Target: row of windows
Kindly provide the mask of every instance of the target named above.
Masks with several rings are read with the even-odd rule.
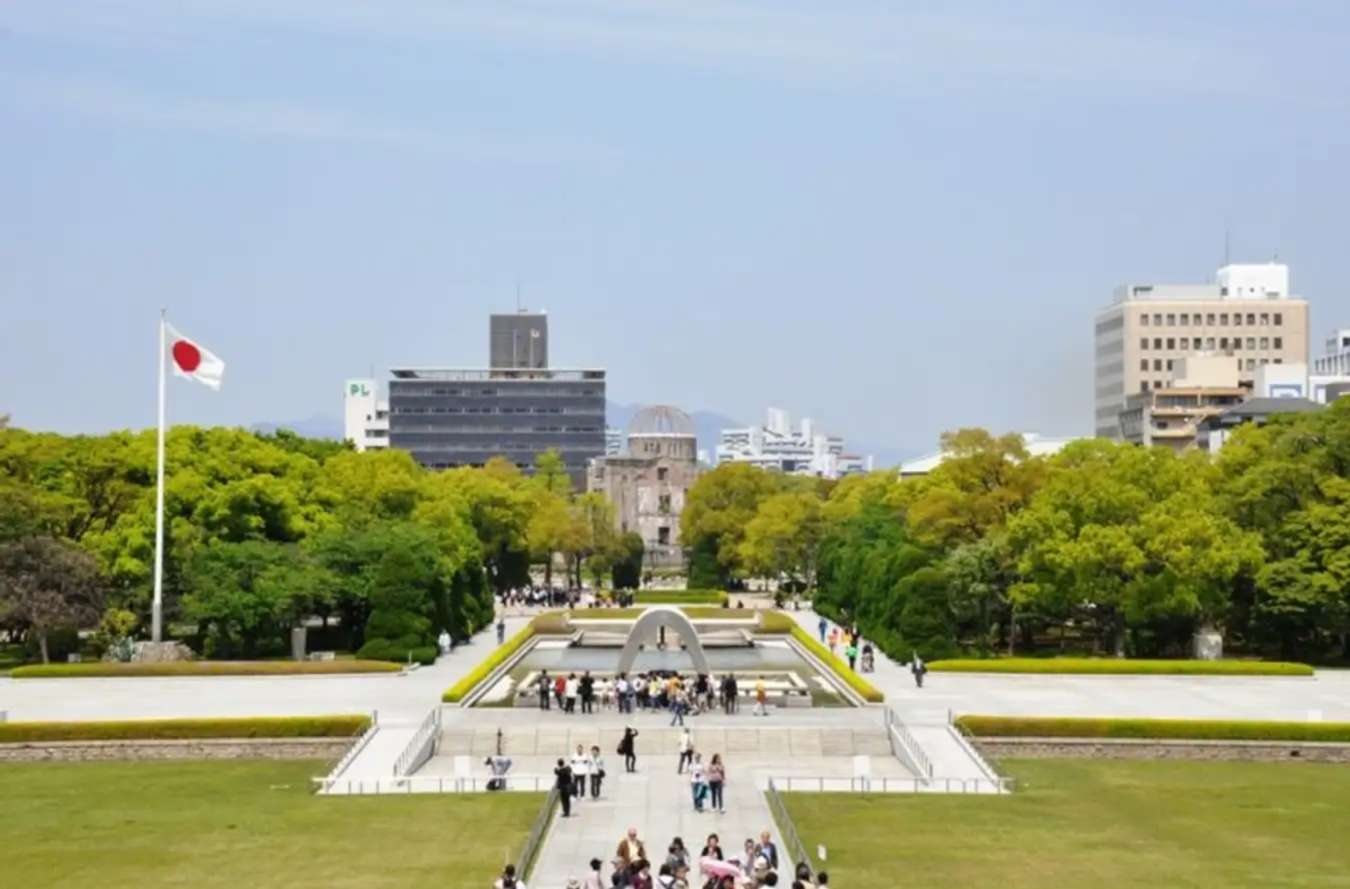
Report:
[[[1153,326],[1215,326],[1229,326],[1230,313],[1211,313],[1203,314],[1197,313],[1154,313],[1151,317]],[[1245,316],[1245,324],[1249,326],[1274,324],[1282,327],[1282,313],[1263,313],[1231,313],[1232,326],[1243,326]],[[1150,314],[1140,314],[1140,324],[1147,327],[1150,323]]]
[[[555,407],[516,408],[495,406],[485,407],[448,407],[442,406],[420,407],[408,407],[400,405],[393,409],[393,413],[400,415],[551,415],[571,414],[592,415],[598,414],[596,410],[578,409]]]
[[[393,394],[399,397],[445,397],[450,396],[471,397],[494,396],[519,396],[532,395],[549,397],[572,396],[593,396],[602,395],[603,391],[595,388],[548,385],[515,384],[497,388],[466,388],[462,389],[438,388],[415,385],[399,385],[395,383],[391,390]]]
[[[1250,371],[1254,370],[1258,366],[1265,366],[1272,363],[1278,365],[1282,363],[1282,359],[1258,359],[1249,358],[1240,362],[1240,368]],[[1172,360],[1164,362],[1154,358],[1151,369],[1156,372],[1160,372],[1164,370],[1172,371]],[[1160,389],[1168,380],[1152,380],[1152,389]],[[1148,391],[1150,387],[1150,381],[1144,379],[1140,384],[1140,391]],[[1146,359],[1141,361],[1141,372],[1150,370],[1149,361]]]
[[[1178,349],[1211,350],[1215,349],[1226,350],[1230,348],[1237,349],[1243,348],[1243,338],[1211,337],[1202,338],[1198,337],[1164,338],[1156,337],[1151,340],[1153,350],[1174,350]],[[1246,337],[1245,348],[1249,350],[1258,349],[1283,349],[1283,337]],[[1150,338],[1140,338],[1140,350],[1150,350]]]

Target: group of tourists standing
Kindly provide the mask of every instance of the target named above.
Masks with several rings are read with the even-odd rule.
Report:
[[[551,675],[544,669],[534,681],[539,710],[549,710],[555,706],[564,713],[593,713],[597,710],[625,713],[646,712],[669,712],[672,726],[683,725],[685,717],[720,709],[729,715],[739,712],[740,685],[735,675],[728,673],[720,677],[703,673],[687,676],[671,671],[653,671],[631,675],[622,672],[613,679],[592,676],[590,672]],[[767,691],[763,677],[758,677],[754,686],[755,714],[767,715]]]
[[[676,773],[683,774],[688,770],[693,806],[696,812],[705,812],[705,803],[709,810],[725,813],[724,787],[726,780],[726,769],[720,754],[713,754],[710,760],[705,763],[702,754],[696,750],[691,733],[686,728],[679,738],[679,756]]]

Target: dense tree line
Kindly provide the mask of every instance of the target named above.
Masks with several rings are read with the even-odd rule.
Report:
[[[311,631],[311,648],[359,649],[364,656],[403,659],[410,650],[428,647],[443,628],[461,641],[492,618],[492,593],[527,584],[532,564],[551,572],[556,561],[573,582],[619,575],[630,586],[641,572],[642,541],[615,532],[612,508],[600,495],[574,495],[558,454],[543,454],[531,477],[502,459],[479,467],[429,473],[401,451],[356,453],[337,443],[303,439],[287,432],[264,436],[237,429],[176,427],[167,439],[165,591],[166,624],[198,651],[217,657],[263,656],[285,652],[290,628],[305,618],[323,617],[325,626]],[[78,644],[73,631],[97,626],[104,646],[148,631],[154,553],[155,433],[71,437],[0,428],[0,629],[29,641],[35,656],[62,657]]]
[[[1349,398],[1318,412],[1277,417],[1265,426],[1240,428],[1218,456],[1089,440],[1074,443],[1052,458],[1031,457],[1017,435],[997,437],[977,428],[948,433],[941,440],[948,459],[925,477],[901,480],[893,471],[850,477],[830,486],[729,464],[704,475],[690,493],[681,528],[692,558],[691,585],[712,586],[759,576],[777,578],[788,589],[815,586],[819,609],[858,623],[887,650],[898,656],[1011,653],[1051,649],[1157,656],[1185,654],[1197,629],[1222,632],[1229,650],[1316,660],[1346,657],[1350,618],[1350,403]]]

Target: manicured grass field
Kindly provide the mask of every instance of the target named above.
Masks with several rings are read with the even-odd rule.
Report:
[[[189,886],[198,889],[363,889],[414,886],[453,889],[490,886],[507,856],[515,860],[544,795],[517,793],[453,796],[314,797],[308,778],[324,772],[328,764],[314,762],[229,761],[202,763],[101,763],[0,765],[0,793],[7,810],[0,884],[17,887],[120,886],[154,889]]]
[[[933,672],[959,672],[1110,675],[1206,675],[1229,676],[1313,676],[1315,671],[1311,666],[1299,663],[1267,661],[1215,660],[1092,658],[1053,657],[1049,658],[1005,658],[936,660],[927,664]]]
[[[1251,720],[1215,720],[1128,718],[1019,717],[963,715],[956,720],[958,726],[969,734],[980,737],[1037,737],[1281,741],[1324,742],[1350,742],[1350,722],[1286,722]]]
[[[47,678],[100,678],[259,675],[316,675],[397,672],[403,668],[400,664],[382,661],[347,659],[328,661],[200,661],[119,663],[115,662],[100,662],[69,664],[28,665],[14,669],[11,676],[16,679]]]
[[[1008,760],[1002,765],[1018,782],[1018,793],[1006,797],[818,794],[789,794],[784,797],[810,854],[821,844],[827,845],[830,884],[857,889],[1046,889],[1182,889],[1274,889],[1350,887],[1344,840],[1350,833],[1350,768],[1334,765],[1279,763]]]

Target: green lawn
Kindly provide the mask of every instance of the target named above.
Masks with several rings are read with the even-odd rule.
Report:
[[[1005,658],[936,660],[929,663],[930,671],[941,672],[1123,675],[1293,676],[1314,676],[1315,670],[1307,664],[1274,661],[1101,658],[1077,657],[1017,658]]]
[[[816,794],[785,795],[804,843],[813,855],[817,844],[827,845],[830,884],[853,889],[1047,889],[1181,889],[1350,888],[1345,842],[1350,833],[1350,767],[1317,764],[1010,760],[1002,765],[1018,780],[1019,792],[1007,797]]]
[[[326,771],[324,762],[240,761],[201,763],[108,763],[0,765],[0,799],[5,799],[3,885],[31,889],[60,886],[193,887],[197,889],[372,889],[415,886],[454,889],[490,886],[507,856],[515,860],[544,795],[518,793],[454,796],[314,797],[308,778]]]

